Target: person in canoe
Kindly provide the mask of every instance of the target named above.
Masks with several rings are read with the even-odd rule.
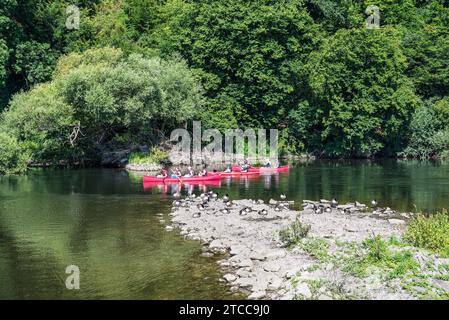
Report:
[[[250,167],[251,167],[248,161],[249,160],[244,160],[243,166],[242,164],[241,167],[241,171],[245,173],[249,171]]]
[[[156,176],[159,178],[164,178],[164,179],[168,177],[168,170],[164,168],[162,170],[161,168],[160,174]]]
[[[173,178],[178,178],[182,176],[181,171],[180,172],[179,168],[175,168],[175,169],[171,171],[170,177]]]
[[[199,172],[199,176],[204,176],[202,177],[208,176],[208,173],[207,166],[204,166],[200,173]]]
[[[186,174],[183,176],[187,178],[195,176],[195,173],[192,167],[190,166],[189,165],[187,174]]]
[[[264,167],[267,168],[271,168],[272,166],[271,162],[267,157],[264,162]]]
[[[227,167],[224,172],[227,173],[231,173],[232,172],[232,168],[231,164],[228,164]]]

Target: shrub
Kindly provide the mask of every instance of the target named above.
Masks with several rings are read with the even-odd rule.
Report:
[[[293,224],[285,229],[281,230],[279,233],[280,240],[288,247],[295,245],[299,243],[301,239],[305,238],[308,234],[310,230],[311,226],[309,225],[305,225],[299,220],[299,216],[298,216]]]
[[[404,240],[417,247],[428,249],[437,253],[449,256],[449,215],[447,211],[446,211],[428,216],[421,214],[419,215],[411,221],[404,235]]]
[[[0,132],[0,175],[5,174],[12,174],[23,173],[26,169],[30,158],[28,153],[23,151],[22,147],[18,143],[16,139],[8,135],[4,132]]]
[[[426,159],[438,156],[444,149],[444,134],[437,135],[440,123],[433,109],[426,106],[422,106],[415,111],[412,117],[409,129],[410,135],[407,147],[405,148],[403,152],[399,153],[399,156],[409,158]]]
[[[150,152],[146,154],[140,153],[132,153],[129,158],[129,163],[132,164],[159,164],[164,163],[168,161],[168,154],[167,152],[156,147],[153,147],[150,151]]]
[[[68,138],[72,130],[74,124],[72,108],[63,102],[61,98],[52,86],[45,84],[36,87],[28,93],[18,94],[13,98],[1,124],[4,132],[7,132],[21,143],[23,147],[32,153],[34,162],[60,160],[66,158],[69,152],[72,152]]]

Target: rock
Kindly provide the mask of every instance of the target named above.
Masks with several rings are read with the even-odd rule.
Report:
[[[295,297],[294,293],[290,292],[288,292],[284,295],[280,297],[282,298],[279,299],[284,300],[291,300],[295,299]]]
[[[240,288],[249,289],[253,287],[255,280],[251,278],[244,277],[240,277],[233,283],[236,285],[240,287]]]
[[[172,226],[166,226],[165,229],[167,231],[171,231],[175,228]]]
[[[212,257],[215,255],[213,253],[209,252],[204,252],[200,255],[203,257]]]
[[[251,267],[253,266],[253,262],[249,259],[244,259],[236,263],[236,267],[237,266],[241,268]]]
[[[255,260],[262,261],[266,259],[266,256],[264,254],[253,251],[253,252],[250,253],[250,259]]]
[[[282,258],[286,256],[286,252],[283,250],[277,250],[273,251],[266,253],[266,258],[269,259],[273,259]]]
[[[244,246],[240,245],[233,245],[231,246],[230,255],[232,256],[237,255],[243,252],[246,248]]]
[[[163,168],[162,165],[155,163],[148,163],[146,164],[128,164],[125,166],[126,170],[133,171],[146,172],[155,171],[159,171]]]
[[[240,289],[236,286],[233,286],[229,289],[231,293],[235,293]]]
[[[218,265],[224,268],[229,267],[230,265],[229,261],[228,261],[222,260],[224,261],[219,261],[216,263],[220,264]]]
[[[438,279],[431,279],[430,282],[436,286],[442,289],[447,292],[449,292],[449,281],[446,281]]]
[[[222,242],[221,240],[215,239],[217,240],[213,240],[209,245],[209,248],[212,250],[221,250],[225,249],[225,247]]]
[[[235,281],[238,278],[235,275],[231,274],[227,274],[222,277],[226,280],[226,282],[230,283]]]
[[[295,290],[295,294],[300,298],[306,299],[310,299],[312,296],[312,294],[308,285],[309,284],[304,283],[300,283],[296,286]]]
[[[271,280],[267,287],[267,289],[272,291],[276,291],[283,287],[283,282],[281,278],[276,277]]]
[[[236,275],[238,275],[240,277],[244,277],[248,278],[252,276],[252,274],[247,270],[246,269],[248,268],[240,268],[236,271]]]
[[[410,219],[410,215],[407,213],[401,213],[401,217],[405,218],[406,219]]]
[[[393,225],[404,225],[405,223],[405,221],[400,219],[388,219],[388,222]]]
[[[264,291],[257,291],[252,293],[251,293],[248,298],[250,300],[258,300],[264,298],[266,296],[266,292]]]
[[[266,263],[263,267],[264,270],[268,272],[278,272],[280,269],[280,264],[276,262],[268,262],[270,263]]]

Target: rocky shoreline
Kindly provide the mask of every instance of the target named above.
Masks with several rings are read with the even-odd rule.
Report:
[[[404,290],[405,285],[397,279],[385,279],[382,270],[372,270],[367,277],[359,277],[347,271],[343,262],[353,260],[351,254],[360,255],[359,250],[363,250],[361,245],[364,240],[377,234],[382,239],[400,238],[411,213],[397,213],[388,208],[372,210],[365,205],[358,202],[344,205],[337,205],[325,200],[317,201],[304,201],[303,210],[299,212],[290,209],[292,202],[271,200],[268,204],[260,200],[242,200],[228,201],[219,197],[215,194],[192,196],[174,201],[170,215],[172,224],[165,227],[169,232],[178,226],[181,235],[188,239],[200,241],[203,246],[203,255],[226,254],[226,258],[217,262],[223,270],[223,279],[229,286],[231,292],[242,292],[248,295],[248,299],[416,299],[422,292],[421,288],[410,290]],[[309,226],[310,230],[300,245],[288,248],[280,239],[279,232],[288,229],[296,220],[298,216],[301,224]],[[423,265],[435,264],[435,269],[441,270],[438,266],[449,264],[449,261],[416,250],[414,254]],[[442,271],[428,280],[435,280],[430,291],[439,293],[449,291],[449,282],[438,279],[447,271]]]

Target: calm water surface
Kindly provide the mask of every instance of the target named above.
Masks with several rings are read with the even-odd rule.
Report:
[[[44,171],[21,177],[0,178],[0,299],[29,298],[60,298],[175,299],[213,299],[240,298],[227,293],[227,288],[219,282],[220,272],[216,266],[216,259],[200,257],[201,247],[198,243],[184,240],[175,232],[166,232],[156,213],[164,213],[166,221],[172,199],[171,195],[177,187],[143,186],[140,179],[121,170],[88,169],[68,171]],[[449,163],[378,161],[341,162],[319,161],[294,164],[288,174],[253,177],[249,179],[224,179],[220,185],[183,187],[182,193],[212,189],[222,193],[228,193],[234,198],[278,198],[280,193],[286,193],[289,199],[297,201],[336,197],[340,202],[359,200],[366,203],[375,198],[383,206],[389,206],[398,210],[411,210],[415,207],[432,212],[449,207]],[[73,263],[81,269],[81,291],[65,290],[65,268]]]

